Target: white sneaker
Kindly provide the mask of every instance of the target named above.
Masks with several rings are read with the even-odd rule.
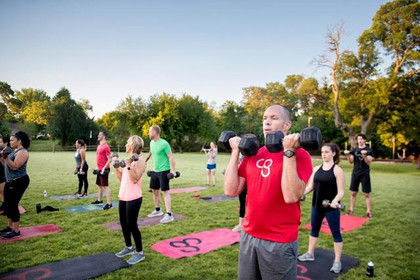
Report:
[[[171,215],[165,214],[164,216],[160,221],[160,223],[167,223],[171,222],[175,220],[173,215]]]
[[[232,229],[233,232],[238,232],[242,231],[242,226],[243,225],[239,224],[237,225],[233,228]]]
[[[164,215],[164,214],[160,209],[159,211],[155,210],[153,211],[149,214],[146,216],[151,217],[155,217]]]

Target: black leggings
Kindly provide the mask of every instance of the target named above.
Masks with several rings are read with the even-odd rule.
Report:
[[[245,214],[245,206],[246,202],[247,190],[246,185],[244,189],[241,193],[240,193],[238,197],[239,197],[240,206],[239,215],[240,218],[244,218]]]
[[[132,246],[131,238],[131,234],[133,235],[134,243],[135,241],[136,251],[139,252],[143,250],[141,233],[138,227],[137,222],[138,217],[142,202],[142,197],[136,200],[128,201],[119,201],[119,209],[120,223],[122,228],[123,234],[125,241],[126,247]]]
[[[10,182],[6,182],[4,192],[4,204],[6,216],[14,222],[20,222],[20,214],[18,206],[21,199],[23,195],[29,184],[30,180],[28,174],[22,177],[14,180]]]
[[[78,193],[81,193],[82,187],[84,183],[84,193],[87,193],[88,191],[88,185],[89,187],[88,178],[88,168],[89,168],[87,163],[85,163],[82,170],[83,170],[84,174],[85,175],[78,174],[77,177],[78,175],[79,184],[78,189]]]

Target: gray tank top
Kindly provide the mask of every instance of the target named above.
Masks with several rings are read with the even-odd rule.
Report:
[[[10,182],[19,178],[23,177],[27,175],[26,166],[27,168],[27,161],[17,170],[11,170],[7,164],[5,164],[5,172],[6,182]],[[15,160],[15,156],[19,151],[24,150],[24,148],[20,148],[16,150],[9,154],[9,159],[13,161]]]
[[[75,158],[77,168],[80,168],[81,166],[82,159],[81,158],[80,150],[79,149],[76,151]]]

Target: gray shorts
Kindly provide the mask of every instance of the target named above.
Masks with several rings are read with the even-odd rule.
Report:
[[[251,280],[260,279],[268,280],[275,279],[291,279],[295,280],[297,276],[297,263],[298,241],[290,243],[281,243],[263,240],[252,236],[244,232],[241,232],[240,252],[239,263],[238,279],[241,280],[247,279]]]

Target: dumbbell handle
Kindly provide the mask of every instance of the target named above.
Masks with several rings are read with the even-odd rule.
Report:
[[[331,202],[328,200],[323,200],[322,203],[323,207],[325,207],[326,208],[331,206]],[[337,209],[343,210],[345,209],[345,205],[341,203],[340,202],[337,206]]]

